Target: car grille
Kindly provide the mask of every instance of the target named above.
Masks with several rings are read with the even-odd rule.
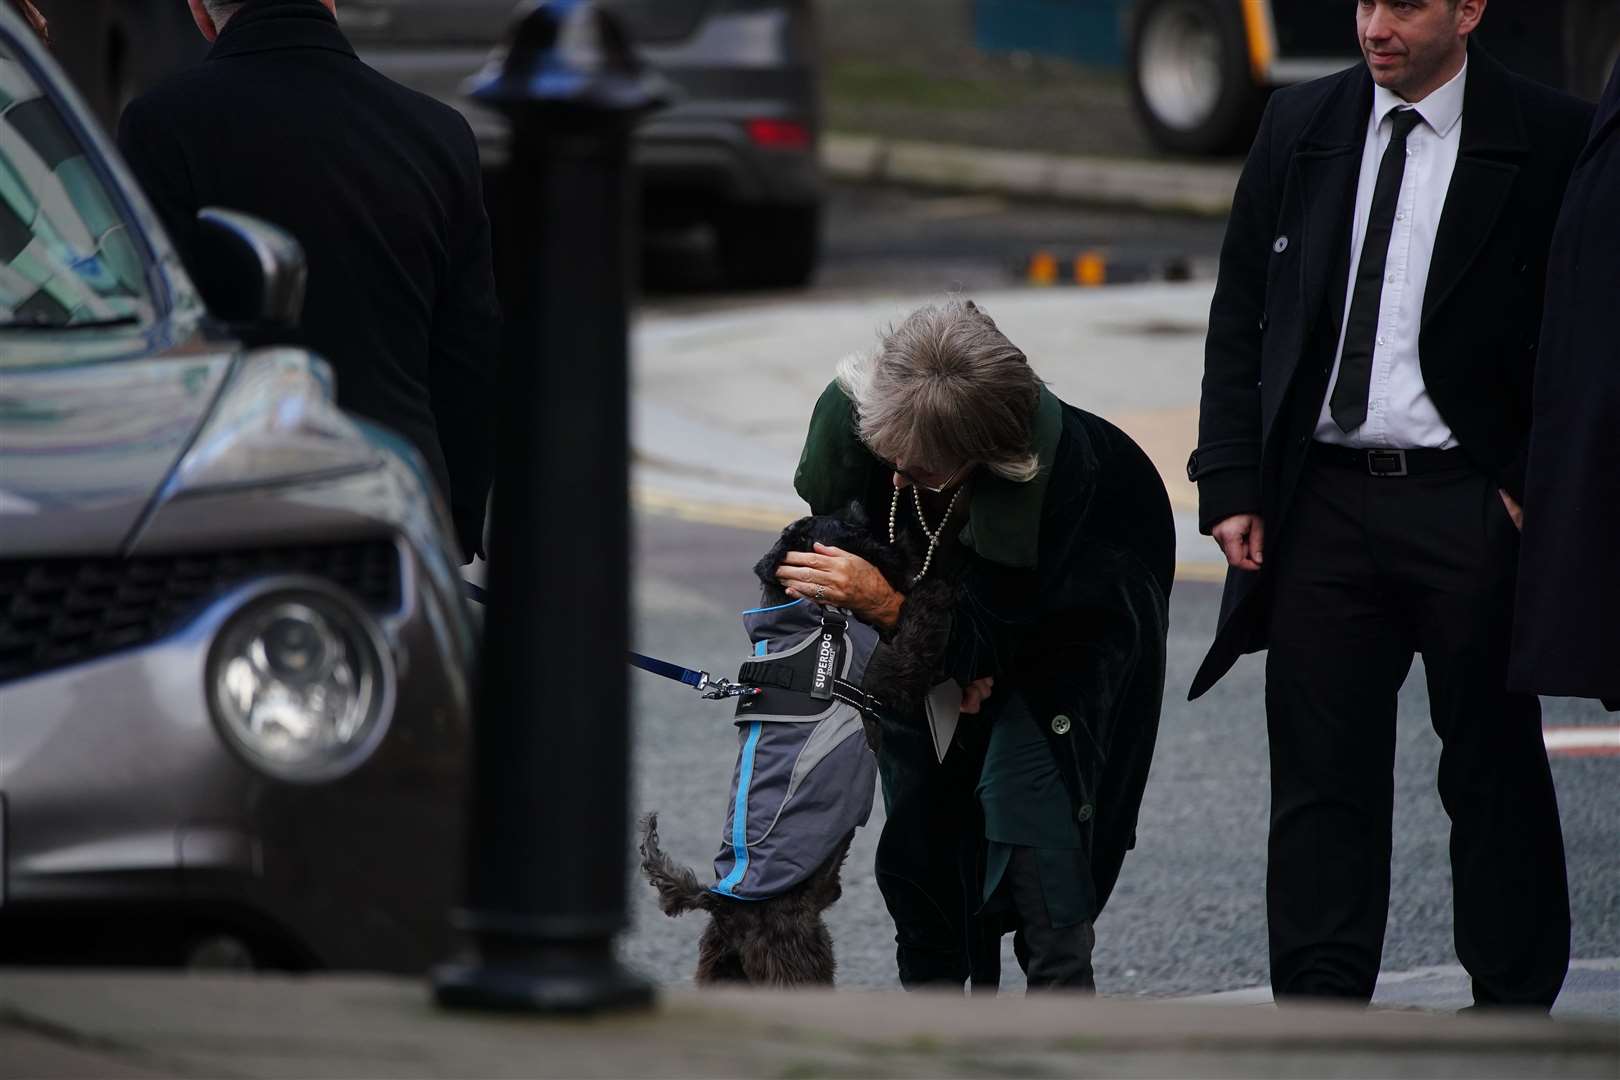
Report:
[[[354,593],[367,608],[380,614],[397,610],[401,602],[399,555],[392,541],[380,540],[346,544],[253,549],[129,558],[73,558],[0,561],[0,684],[156,641],[178,629],[226,590],[260,577],[277,574],[305,574],[327,580]]]

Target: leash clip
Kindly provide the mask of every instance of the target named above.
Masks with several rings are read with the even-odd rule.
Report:
[[[705,700],[723,700],[735,697],[747,698],[758,695],[761,691],[758,687],[734,683],[723,677],[715,681],[707,672],[699,672],[699,681],[696,688]]]

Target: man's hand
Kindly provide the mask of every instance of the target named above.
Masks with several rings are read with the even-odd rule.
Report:
[[[1249,571],[1260,571],[1263,562],[1264,523],[1260,515],[1242,514],[1230,517],[1222,521],[1213,529],[1213,537],[1222,550],[1232,567]]]
[[[975,680],[964,689],[960,713],[967,715],[977,715],[981,710],[983,704],[991,695],[994,681],[993,677],[987,676]]]
[[[1499,494],[1516,529],[1522,532],[1523,526],[1523,508],[1504,490],[1499,489]]]
[[[814,552],[790,552],[775,575],[790,596],[847,608],[865,623],[891,630],[897,623],[905,597],[892,588],[880,572],[868,561],[837,548],[816,543]]]

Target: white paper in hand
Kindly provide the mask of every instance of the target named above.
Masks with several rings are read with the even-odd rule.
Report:
[[[926,710],[938,761],[942,763],[953,741],[960,717],[964,689],[953,680],[948,680],[937,685],[930,693],[926,700]]]

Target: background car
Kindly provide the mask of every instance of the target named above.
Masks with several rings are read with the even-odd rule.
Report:
[[[1357,62],[1353,3],[1318,0],[973,0],[977,39],[985,48],[1052,53],[1089,65],[1124,67],[1138,116],[1156,143],[1173,152],[1200,154],[1242,151],[1252,138],[1266,95],[1271,89],[1327,75]],[[1479,34],[1481,42],[1513,70],[1595,100],[1620,58],[1620,4],[1613,0],[1492,0]]]
[[[640,125],[635,141],[647,223],[654,231],[698,225],[712,227],[721,269],[731,285],[788,287],[808,283],[817,263],[823,186],[817,158],[821,125],[813,0],[597,0],[624,20],[642,55],[674,83],[680,99]],[[336,6],[341,26],[365,61],[396,80],[447,102],[466,113],[478,134],[486,165],[497,169],[506,156],[503,119],[468,102],[461,89],[505,35],[514,16],[514,0],[343,0]],[[157,79],[200,58],[207,51],[179,0],[46,0],[59,56],[109,126],[130,98]]]
[[[9,8],[0,8],[0,963],[172,964],[418,970],[444,955],[459,876],[474,634],[465,610],[448,515],[416,455],[396,437],[337,409],[327,364],[299,349],[244,347],[236,329],[267,339],[296,316],[305,282],[301,253],[283,233],[230,211],[204,211],[195,286],[83,103]]]
[[[1268,89],[1330,74],[1360,61],[1353,31],[1353,4],[1329,4],[1312,0],[1139,0],[1131,6],[1128,36],[1130,82],[1139,114],[1155,140],[1168,149],[1196,153],[1243,150],[1251,139]],[[1516,72],[1591,99],[1598,97],[1620,56],[1620,4],[1612,0],[1493,0],[1478,35],[1481,44]]]

